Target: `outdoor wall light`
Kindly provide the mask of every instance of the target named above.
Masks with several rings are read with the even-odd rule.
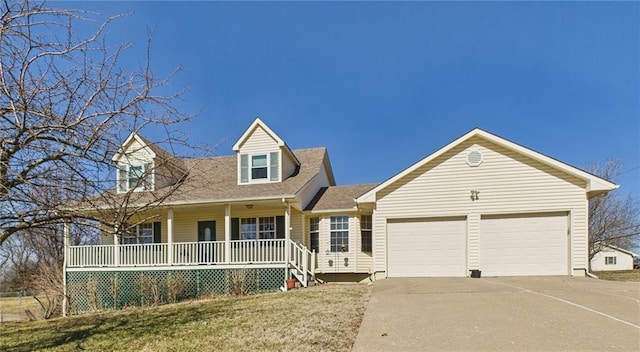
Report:
[[[254,205],[252,204],[248,204],[244,206],[248,209],[252,209]]]
[[[479,200],[479,195],[480,191],[476,190],[470,190],[471,194],[470,199],[473,201]]]

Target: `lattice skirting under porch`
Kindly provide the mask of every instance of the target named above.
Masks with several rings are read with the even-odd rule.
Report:
[[[70,314],[101,310],[118,309],[130,306],[146,306],[177,302],[200,297],[220,295],[245,294],[274,291],[278,290],[283,284],[284,268],[248,268],[244,269],[208,269],[174,270],[124,271],[95,271],[67,272],[67,292],[69,299]]]

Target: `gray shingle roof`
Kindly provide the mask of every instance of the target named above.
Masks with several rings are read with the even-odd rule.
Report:
[[[379,184],[362,184],[360,185],[350,185],[325,187],[321,189],[310,203],[306,206],[305,211],[318,210],[325,210],[348,209],[352,208],[356,205],[354,199],[378,185]]]
[[[187,159],[183,161],[189,173],[187,181],[180,192],[170,197],[169,202],[208,200],[226,200],[259,197],[273,197],[294,195],[313,177],[320,172],[326,153],[326,148],[314,148],[310,149],[300,149],[292,151],[301,162],[298,172],[281,182],[275,183],[247,184],[237,185],[237,155],[199,159]]]

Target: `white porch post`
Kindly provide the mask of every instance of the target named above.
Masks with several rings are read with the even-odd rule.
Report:
[[[114,266],[117,266],[116,267],[120,265],[120,244],[119,231],[119,226],[116,224],[114,227]]]
[[[67,317],[67,306],[68,302],[67,293],[67,284],[66,271],[68,264],[69,247],[70,235],[70,226],[68,222],[63,222],[63,242],[64,246],[63,267],[63,292],[62,311],[63,317]]]
[[[229,264],[231,261],[231,208],[229,203],[225,207],[225,225],[224,229],[225,233],[224,232],[225,238],[225,263]]]
[[[291,212],[291,206],[287,201],[285,211],[285,264],[286,262],[285,269],[285,280],[289,279],[289,270],[291,250],[290,237],[290,230],[291,218],[290,220]],[[284,286],[286,289],[286,280]]]
[[[174,214],[172,209],[168,209],[167,220],[167,242],[168,246],[167,250],[168,258],[168,266],[172,266],[174,261],[173,234],[173,229],[174,231],[173,224],[174,224],[173,219]]]

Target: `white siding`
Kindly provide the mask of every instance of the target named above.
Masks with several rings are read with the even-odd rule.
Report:
[[[296,168],[296,166],[294,162],[291,158],[288,153],[281,151],[280,154],[280,160],[282,160],[281,167],[282,172],[281,177],[283,181],[289,177],[295,172]]]
[[[587,248],[586,194],[583,181],[509,150],[476,137],[462,143],[428,164],[421,167],[378,193],[374,222],[374,258],[376,271],[385,271],[386,259],[386,223],[388,219],[413,217],[466,216],[470,219],[468,239],[469,249],[468,257],[470,267],[478,265],[478,255],[479,215],[484,214],[497,214],[565,211],[570,212],[572,227],[572,257],[574,268],[586,268]],[[480,149],[484,155],[483,163],[477,167],[469,167],[466,162],[466,152],[471,149]],[[479,190],[479,200],[471,201],[470,190]]]
[[[303,186],[302,190],[296,195],[296,199],[299,205],[300,204],[303,210],[315,196],[319,190],[323,187],[329,187],[329,181],[326,170],[323,163],[320,169],[319,173],[314,176],[307,184]]]
[[[225,233],[224,208],[218,207],[210,210],[188,210],[174,209],[174,242],[197,242],[197,225],[199,221],[216,221],[216,241],[224,241],[224,235]],[[271,216],[285,216],[284,206],[279,209],[241,210],[231,211],[231,218]],[[301,213],[292,208],[291,227],[291,238],[295,241],[301,242],[303,237],[301,218]],[[167,230],[166,213],[159,217],[148,222],[161,221],[162,242],[167,243]],[[113,244],[113,236],[101,236],[101,244]]]
[[[610,248],[606,248],[601,251],[595,254],[591,261],[591,271],[604,271],[627,270],[633,270],[633,257],[630,255]],[[616,257],[616,264],[605,264],[605,257]]]
[[[305,229],[308,232],[308,227],[309,218],[316,217],[320,217],[319,235],[318,272],[327,274],[334,273],[372,273],[372,256],[368,253],[361,252],[360,219],[360,215],[354,212],[349,213],[333,214],[310,214],[305,219]],[[349,251],[344,253],[336,252],[330,252],[330,216],[343,216],[349,216]],[[308,237],[308,233],[305,233],[305,237],[307,241],[304,245],[309,246]]]
[[[271,137],[262,127],[258,126],[254,130],[241,146],[240,144],[239,154],[243,154],[248,153],[248,154],[257,153],[266,153],[270,152],[279,151],[279,147],[276,140]]]
[[[151,150],[143,144],[139,143],[134,137],[127,147],[124,154],[120,160],[121,163],[130,164],[140,163],[147,162],[151,162],[153,158]]]

